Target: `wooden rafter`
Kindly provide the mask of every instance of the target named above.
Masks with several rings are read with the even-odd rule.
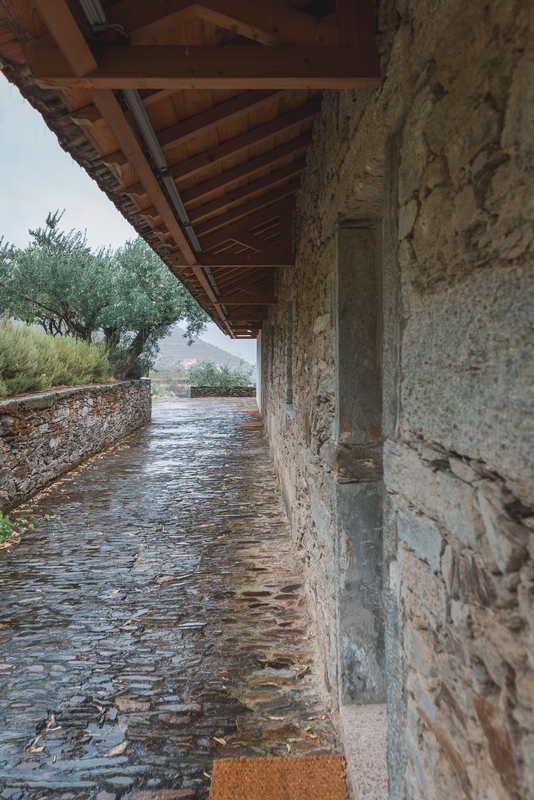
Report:
[[[232,184],[245,178],[249,178],[269,166],[273,166],[281,160],[286,158],[290,155],[299,155],[305,152],[311,143],[312,139],[311,133],[307,133],[262,155],[247,161],[242,164],[227,171],[216,177],[198,184],[193,188],[181,192],[182,199],[186,204],[191,201],[203,199],[212,193],[224,188],[230,188]]]
[[[43,96],[61,96],[63,118],[53,120],[60,137],[72,136],[73,123],[79,127],[78,142],[85,136],[100,158],[85,163],[106,164],[120,206],[134,211],[141,230],[219,324],[233,336],[252,338],[261,328],[269,307],[275,303],[274,269],[293,266],[292,213],[315,117],[320,113],[320,88],[376,87],[380,75],[378,54],[374,45],[373,0],[336,0],[336,13],[319,19],[299,0],[120,0],[103,4],[111,28],[99,39],[84,36],[66,0],[0,0],[0,5],[35,4],[44,25],[35,13],[25,33],[31,15],[15,13],[17,46],[26,56],[25,74],[39,86],[53,89]],[[135,116],[126,110],[120,89],[137,88],[169,168],[165,173],[145,133],[138,129]],[[173,177],[203,252],[194,252],[178,221],[167,178]],[[117,47],[115,25],[129,34],[129,45]],[[77,15],[84,14],[74,1]],[[314,2],[315,10],[327,6]]]
[[[209,251],[219,247],[232,239],[239,240],[239,237],[243,231],[247,231],[257,239],[261,244],[262,238],[250,232],[263,225],[269,225],[278,219],[281,213],[291,213],[295,202],[291,198],[280,203],[276,206],[269,207],[250,215],[242,223],[228,224],[228,221],[223,229],[219,231],[203,235],[202,242],[203,251]]]
[[[254,145],[258,145],[281,133],[306,123],[315,118],[320,112],[320,100],[317,99],[288,113],[284,114],[269,122],[251,129],[246,133],[242,134],[187,160],[174,165],[170,165],[170,172],[175,181],[179,182],[192,178],[198,178],[203,172],[224,161],[247,151]],[[135,184],[127,188],[127,193],[139,196],[144,196],[143,185]],[[111,163],[111,159],[105,159],[105,163]]]
[[[136,47],[116,47],[106,46],[97,48],[98,67],[88,74],[77,75],[72,69],[60,49],[45,36],[23,47],[23,53],[39,86],[43,88],[105,89],[175,89],[318,89],[341,88],[365,89],[378,87],[380,76],[379,62],[373,51],[367,52],[359,49],[332,47],[288,47],[284,45],[269,47],[233,47],[144,45]]]
[[[265,295],[267,296],[261,298],[255,297],[246,297],[235,295],[223,296],[218,296],[217,301],[220,305],[250,306],[261,305],[272,305],[277,303],[277,299],[273,296]]]
[[[195,276],[210,300],[216,299],[213,290],[200,267],[196,266],[195,256],[155,177],[149,164],[112,91],[91,91],[91,98],[147,192],[159,214],[182,253],[187,264],[192,265]],[[91,53],[69,9],[64,0],[35,0],[36,5],[48,28],[58,45],[62,47],[62,52],[74,72],[82,74],[94,67],[95,62],[91,60]],[[217,312],[224,326],[231,332],[225,317],[218,307]]]
[[[273,190],[253,200],[246,204],[226,213],[209,220],[195,228],[198,237],[202,237],[218,230],[221,228],[243,219],[253,212],[263,208],[294,195],[300,185],[300,181],[296,180],[282,186]]]
[[[153,173],[133,132],[129,126],[113,93],[109,91],[92,92],[91,99],[120,146],[125,156],[138,176],[146,191],[150,196],[154,205],[183,254],[188,264],[195,264],[195,257]],[[96,62],[64,0],[35,0],[37,8],[58,44],[53,43],[56,49],[61,46],[63,55],[74,73],[80,75],[95,69]],[[42,37],[48,40],[52,37]]]
[[[198,255],[198,261],[202,266],[223,268],[240,267],[289,267],[294,265],[295,261],[294,253],[280,253],[276,256],[266,255],[250,251],[243,254],[226,256],[218,254],[214,255],[208,253]]]
[[[266,189],[268,189],[297,176],[303,171],[306,165],[305,159],[300,159],[286,166],[271,172],[262,178],[252,181],[236,190],[232,191],[218,199],[203,205],[201,207],[190,212],[190,218],[193,223],[196,223],[206,219],[212,215],[230,208],[236,203],[241,202],[249,198]]]
[[[339,45],[339,28],[327,21],[317,19],[296,9],[271,0],[202,0],[198,3],[192,3],[187,0],[171,0],[139,4],[139,0],[124,0],[109,9],[110,20],[125,26],[133,44],[140,44],[174,28],[185,20],[195,16],[267,45],[284,44],[307,45],[328,45],[335,47]],[[131,28],[131,23],[137,27]]]
[[[207,166],[216,164],[228,158],[239,154],[277,135],[313,120],[320,113],[321,99],[315,99],[305,105],[283,114],[268,122],[251,129],[247,132],[220,144],[216,147],[208,150],[199,156],[188,159],[187,163],[171,166],[171,171],[175,180],[183,179],[195,176],[202,172]]]
[[[280,169],[273,171],[262,178],[251,182],[211,202],[194,209],[189,214],[191,222],[195,224],[216,214],[229,209],[237,203],[241,203],[262,191],[293,178],[301,173],[305,167],[305,159],[300,159]],[[157,210],[153,207],[143,210],[143,214],[155,217]],[[185,201],[185,205],[188,209],[192,203]]]
[[[264,89],[249,91],[221,103],[205,111],[158,132],[158,140],[163,150],[191,141],[215,129],[223,123],[226,124],[258,110],[282,97],[284,92],[275,90]]]

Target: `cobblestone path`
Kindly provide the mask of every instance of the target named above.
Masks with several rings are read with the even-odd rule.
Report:
[[[169,800],[207,797],[212,759],[232,755],[297,755],[331,751],[337,747],[324,698],[316,689],[313,637],[308,628],[300,567],[292,544],[261,428],[240,426],[255,417],[242,411],[251,400],[200,400],[155,403],[153,425],[58,481],[31,504],[32,512],[61,514],[64,528],[52,523],[26,535],[19,544],[0,551],[0,797],[21,800],[86,798],[90,800]]]

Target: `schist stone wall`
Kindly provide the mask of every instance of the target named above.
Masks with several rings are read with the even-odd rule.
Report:
[[[209,398],[220,397],[255,397],[256,393],[256,386],[238,386],[226,388],[205,386],[190,386],[190,394],[191,398],[198,398],[205,397]]]
[[[148,423],[151,417],[151,398],[150,379],[54,390],[0,401],[0,504],[3,509],[30,496],[51,481],[84,459],[98,452]]]
[[[261,333],[262,408],[294,536],[304,554],[325,678],[335,705],[388,701],[390,798],[534,798],[534,366],[532,356],[534,317],[534,5],[533,1],[382,0],[377,16],[384,79],[379,90],[326,92],[298,203],[294,231],[297,266],[277,273],[278,301]]]

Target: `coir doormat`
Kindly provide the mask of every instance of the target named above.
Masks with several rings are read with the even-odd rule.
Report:
[[[209,800],[348,800],[345,778],[345,762],[342,755],[332,755],[286,758],[235,758],[221,759],[214,762]]]

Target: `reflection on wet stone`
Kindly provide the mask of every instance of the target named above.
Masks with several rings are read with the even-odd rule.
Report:
[[[338,748],[314,669],[314,641],[308,627],[300,566],[291,542],[265,441],[259,428],[242,428],[244,400],[202,399],[155,404],[153,425],[62,479],[32,504],[36,512],[61,514],[63,530],[51,524],[25,536],[20,545],[0,551],[0,798],[8,800],[167,800],[208,797],[212,759],[217,757],[314,754]]]

